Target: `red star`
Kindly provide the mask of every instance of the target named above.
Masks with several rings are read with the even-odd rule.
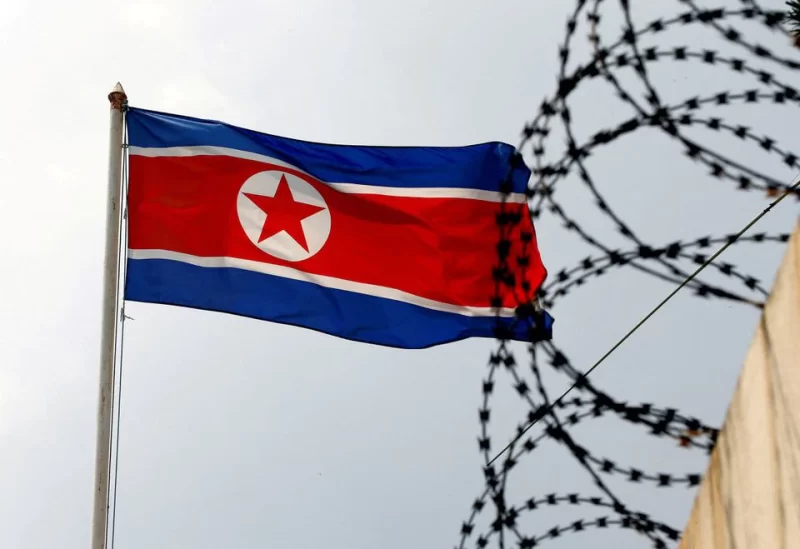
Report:
[[[325,209],[325,208],[295,201],[292,195],[285,175],[283,174],[273,197],[247,193],[242,193],[260,209],[267,214],[259,239],[259,243],[283,230],[308,252],[308,247],[301,221]]]

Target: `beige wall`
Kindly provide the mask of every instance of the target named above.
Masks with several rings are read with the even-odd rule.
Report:
[[[767,549],[800,548],[800,223],[795,228],[745,361],[717,443],[700,487],[679,549]]]

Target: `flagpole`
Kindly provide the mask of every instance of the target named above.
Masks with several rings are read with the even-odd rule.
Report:
[[[99,389],[95,467],[94,500],[91,549],[105,549],[108,511],[113,383],[115,363],[116,329],[119,318],[119,288],[118,281],[120,249],[121,200],[123,147],[123,110],[127,97],[119,82],[108,96],[110,104],[110,128],[105,248],[100,357]]]

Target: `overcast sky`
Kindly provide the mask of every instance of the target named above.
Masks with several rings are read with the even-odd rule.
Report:
[[[572,2],[564,0],[389,0],[73,1],[8,0],[0,4],[0,160],[1,342],[0,347],[0,546],[21,549],[88,548],[91,522],[108,135],[108,92],[119,79],[135,106],[216,119],[275,134],[316,141],[359,144],[459,145],[498,139],[516,144],[522,126],[555,88],[558,47]],[[152,305],[128,304],[126,334],[116,541],[117,548],[441,548],[456,545],[461,523],[483,486],[477,443],[481,382],[493,341],[472,340],[423,351],[399,351],[343,341],[309,331],[225,315]],[[755,308],[718,301],[701,301],[684,291],[594,373],[596,383],[621,399],[673,406],[713,424],[720,424],[759,315]],[[735,183],[709,179],[705,168],[688,162],[674,143],[646,129],[597,152],[588,162],[608,200],[640,235],[655,244],[737,231],[769,202],[763,194],[734,191]],[[586,285],[555,306],[555,341],[582,370],[589,366],[673,288],[634,271],[620,270]],[[648,437],[634,427],[606,418],[575,428],[574,437],[597,454],[653,472],[702,472],[706,457]],[[552,492],[595,495],[590,478],[552,440],[527,459],[512,476],[509,498],[516,503]],[[653,72],[667,103],[729,89],[751,89],[757,82],[723,68],[664,61]],[[626,502],[682,529],[692,503],[693,491],[630,485],[609,480]],[[771,137],[796,154],[796,106],[731,106],[717,114]],[[575,94],[572,116],[583,139],[631,114],[600,82]],[[630,247],[596,211],[586,189],[575,175],[562,183],[558,196],[567,211],[610,246]],[[536,225],[543,258],[552,274],[594,252],[547,216]],[[777,158],[709,131],[691,130],[697,139],[787,182],[796,175]],[[770,286],[783,246],[742,244],[724,255]],[[494,448],[500,448],[526,410],[502,374],[493,403]],[[719,48],[732,56],[747,57],[706,27],[675,28],[660,36],[658,44]],[[550,547],[648,547],[634,532],[590,532],[549,542]],[[532,534],[596,514],[592,508],[539,511],[526,519],[524,530]],[[797,201],[787,200],[757,226],[756,231],[789,232],[797,216]],[[640,22],[683,9],[677,0],[632,3]],[[784,56],[797,58],[786,40],[731,20]],[[622,27],[615,3],[608,0],[602,26],[610,42]],[[767,60],[753,65],[780,72],[784,82],[798,85],[798,79]],[[566,381],[549,371],[546,379],[553,395],[566,387]],[[563,134],[556,129],[549,146],[555,160],[563,146]]]

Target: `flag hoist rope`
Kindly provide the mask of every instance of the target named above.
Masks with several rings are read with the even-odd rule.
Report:
[[[91,539],[91,549],[106,549],[106,539],[108,519],[109,483],[111,465],[112,401],[117,353],[117,339],[121,310],[119,302],[120,292],[119,275],[121,259],[122,185],[124,110],[127,103],[127,97],[121,85],[117,84],[108,96],[110,104],[110,122],[104,266],[100,353],[99,390],[95,456],[95,472],[93,517]]]
[[[121,295],[119,325],[118,349],[116,355],[116,368],[114,378],[114,389],[112,403],[112,415],[116,410],[116,419],[112,421],[111,437],[110,441],[114,447],[113,492],[112,512],[109,516],[107,511],[106,543],[110,543],[110,549],[114,549],[115,545],[117,501],[120,451],[123,375],[126,321],[130,318],[125,314],[124,295]],[[128,138],[128,131],[126,115],[127,111],[127,102],[123,110],[123,133],[122,198],[122,218],[120,224],[121,229],[119,251],[120,268],[118,274],[118,289],[124,287],[127,265],[128,238],[127,213],[127,196],[129,169]],[[109,491],[113,488],[109,480]],[[109,462],[109,472],[111,466]]]

